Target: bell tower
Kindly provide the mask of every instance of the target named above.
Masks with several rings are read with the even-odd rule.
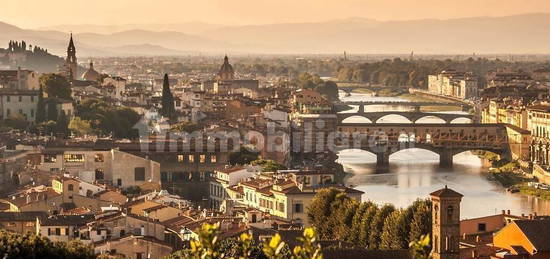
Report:
[[[66,59],[65,64],[67,70],[67,74],[68,78],[70,81],[74,80],[74,76],[76,75],[77,71],[77,63],[76,50],[71,32],[70,37],[70,39],[69,44],[67,50],[67,55]]]
[[[460,233],[460,203],[463,195],[446,187],[430,194],[432,202],[432,251],[433,259],[459,259],[460,257],[459,247]]]

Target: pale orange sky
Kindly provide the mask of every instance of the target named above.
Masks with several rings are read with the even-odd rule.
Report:
[[[175,23],[195,21],[228,25],[245,24],[258,24],[292,22],[312,22],[353,17],[361,17],[382,20],[402,20],[432,18],[442,19],[479,16],[501,16],[537,12],[550,12],[550,0],[14,0],[2,0],[0,7],[0,21],[26,28],[65,24],[112,24]]]

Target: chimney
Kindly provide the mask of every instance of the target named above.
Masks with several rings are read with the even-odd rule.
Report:
[[[522,218],[525,218],[525,214],[523,212],[521,215]]]
[[[534,218],[538,217],[537,216],[537,212],[534,212]]]
[[[529,215],[528,219],[532,220],[533,218],[533,214],[529,214]]]
[[[501,211],[503,215],[505,214],[505,210],[503,210]]]
[[[507,215],[510,215],[511,214],[510,210],[507,210]]]

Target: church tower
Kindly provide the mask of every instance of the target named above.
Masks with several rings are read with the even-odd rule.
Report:
[[[459,259],[460,257],[459,247],[460,233],[460,203],[463,195],[446,187],[430,194],[432,202],[432,249],[433,259]]]
[[[70,81],[74,80],[74,78],[77,72],[77,65],[76,50],[73,39],[71,32],[69,44],[67,50],[67,57],[65,63],[65,64],[67,71],[67,76]]]

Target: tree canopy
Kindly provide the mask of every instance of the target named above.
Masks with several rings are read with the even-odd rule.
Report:
[[[103,101],[96,99],[87,99],[76,106],[76,116],[85,121],[90,123],[92,130],[105,135],[113,134],[114,137],[121,138],[134,138],[138,137],[138,133],[134,126],[139,122],[141,118],[139,114],[130,108],[124,107],[116,107]]]
[[[48,238],[29,233],[22,235],[1,230],[0,231],[0,256],[3,258],[27,258],[31,259],[36,258],[78,258],[87,259],[96,258],[96,257],[91,246],[85,245],[79,241],[61,242],[51,242]]]
[[[71,87],[69,82],[66,77],[56,74],[53,73],[49,74],[45,74],[41,75],[39,80],[40,84],[44,91],[50,98],[52,97],[66,99],[71,99]]]

